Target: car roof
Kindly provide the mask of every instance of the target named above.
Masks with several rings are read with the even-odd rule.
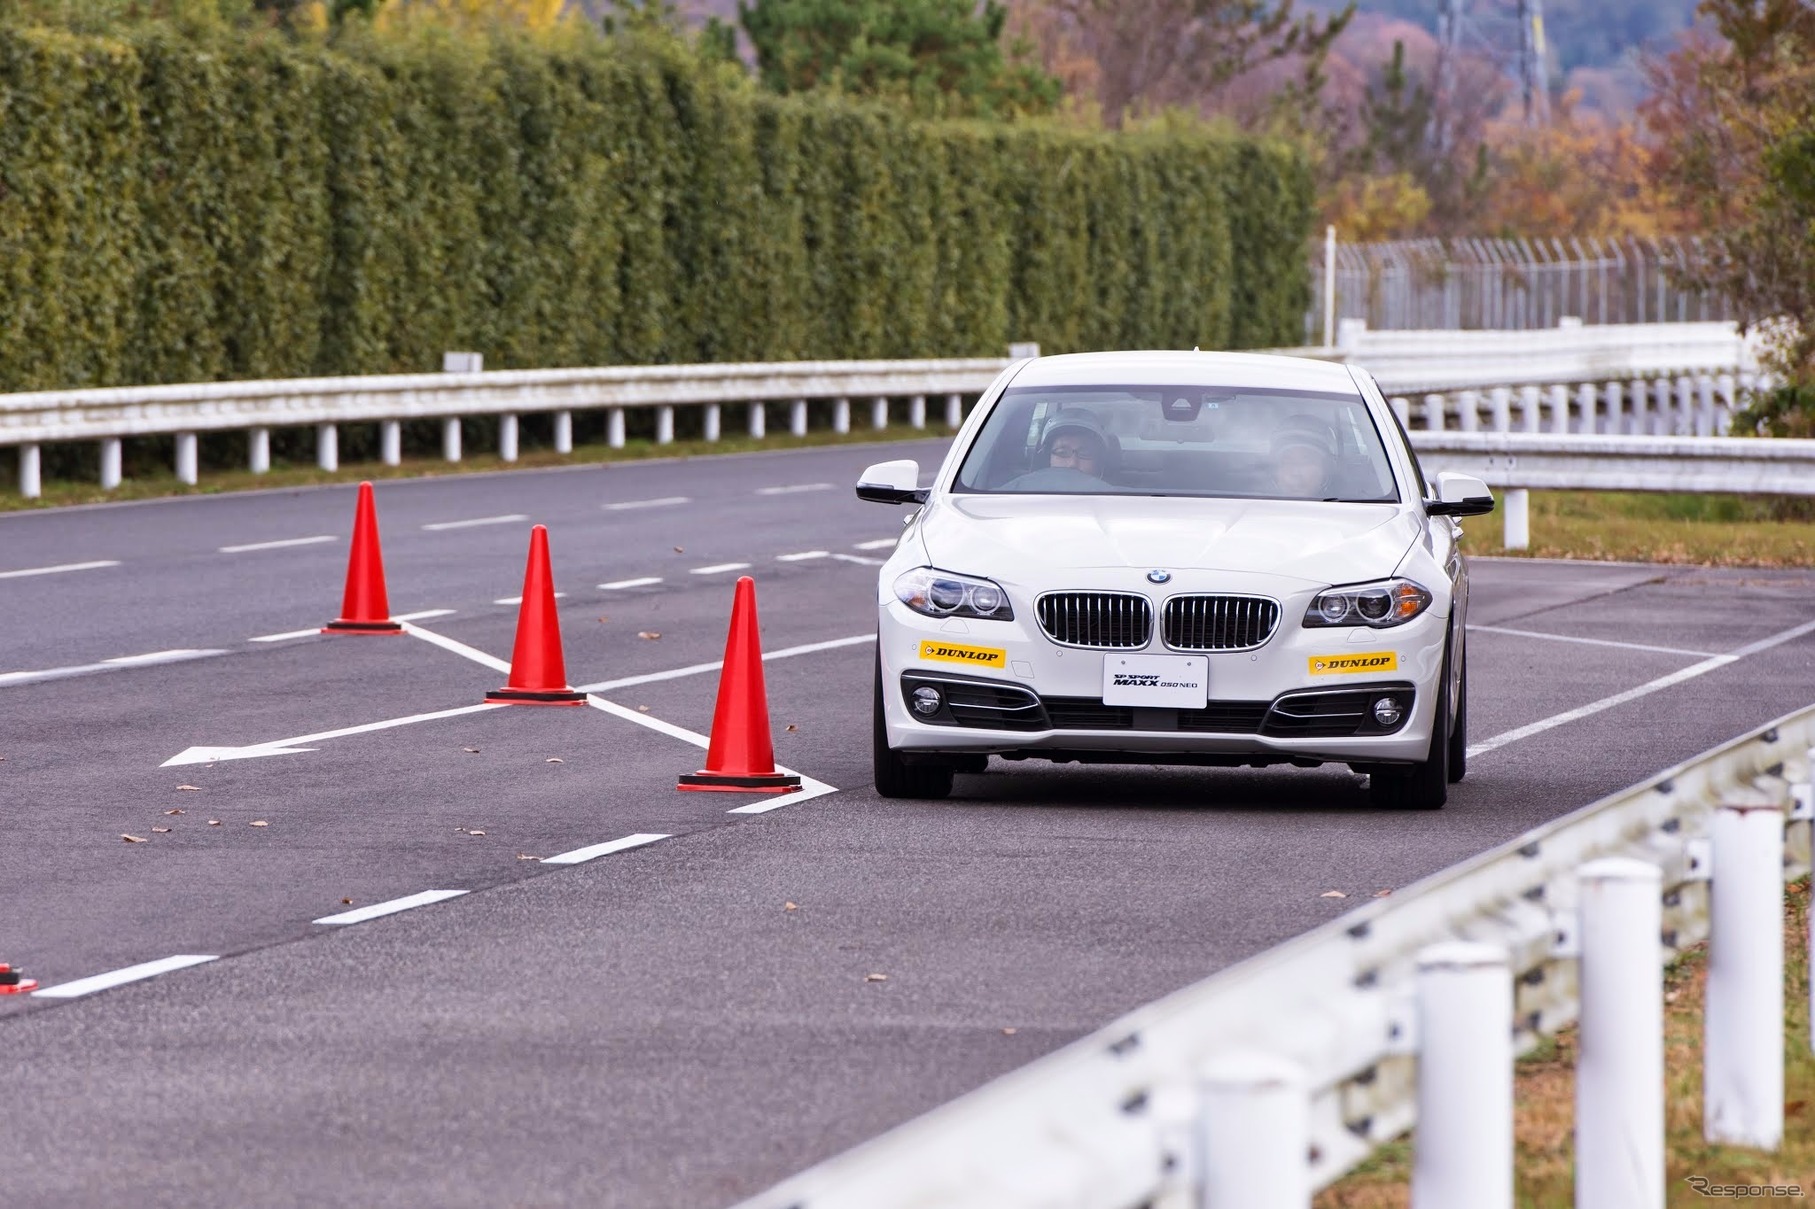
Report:
[[[1246,353],[1180,351],[1127,351],[1055,355],[1028,361],[1010,382],[1010,388],[1090,385],[1169,385],[1188,384],[1239,389],[1264,388],[1357,394],[1361,393],[1345,365],[1303,357]]]

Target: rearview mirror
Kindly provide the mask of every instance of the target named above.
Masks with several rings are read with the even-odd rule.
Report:
[[[918,487],[919,469],[916,460],[903,459],[872,465],[860,475],[856,488],[857,498],[867,501],[899,505],[905,503],[924,503],[930,492]]]
[[[1436,483],[1437,499],[1425,501],[1428,515],[1459,517],[1485,514],[1493,511],[1495,502],[1485,482],[1476,476],[1446,471],[1438,473]]]

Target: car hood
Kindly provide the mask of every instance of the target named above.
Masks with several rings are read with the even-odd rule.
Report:
[[[1284,576],[1315,584],[1354,582],[1392,574],[1421,531],[1417,519],[1395,505],[1169,497],[975,496],[947,496],[928,509],[919,529],[932,565],[956,572],[1006,577],[1023,582],[1045,580],[1042,568],[1116,568],[1219,571]]]

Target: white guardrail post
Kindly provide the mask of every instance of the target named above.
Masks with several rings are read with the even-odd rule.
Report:
[[[1575,1209],[1662,1209],[1664,1202],[1664,1077],[1661,961],[1661,869],[1646,861],[1616,857],[1592,861],[1580,867],[1579,1053],[1576,1065]]]
[[[1412,1209],[1511,1209],[1513,1200],[1513,991],[1507,952],[1497,946],[1464,942],[1447,942],[1426,947],[1418,953],[1416,982],[1418,1047],[1417,1082],[1418,1126],[1413,1140]]]
[[[319,469],[331,472],[338,470],[339,465],[338,448],[338,433],[336,425],[329,423],[317,425],[317,464]]]
[[[123,475],[123,448],[120,438],[109,438],[100,442],[99,457],[99,476],[102,489],[111,491],[120,487]],[[250,433],[249,446],[255,449],[258,434],[266,433],[268,451],[268,433],[261,429]]]
[[[41,498],[41,453],[39,444],[32,443],[20,446],[18,457],[18,475],[20,492],[24,498],[30,499]]]
[[[187,485],[196,485],[198,481],[198,440],[196,432],[178,432],[175,436],[175,473],[178,480]]]
[[[1709,1141],[1775,1151],[1783,1130],[1783,881],[1785,793],[1764,787],[1772,778],[1760,778],[1759,787],[1728,791],[1714,815],[1712,829],[1711,929],[1704,1020],[1704,1134]]]
[[[1199,1073],[1199,1153],[1201,1180],[1196,1209],[1309,1209],[1312,1195],[1308,1164],[1310,1100],[1303,1069],[1296,1064],[1264,1053],[1240,1051],[1212,1058]]]

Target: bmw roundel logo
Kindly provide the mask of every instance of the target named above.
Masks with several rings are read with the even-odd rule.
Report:
[[[1154,584],[1164,584],[1170,581],[1171,576],[1168,571],[1161,569],[1155,569],[1149,571],[1146,576],[1147,580]]]

